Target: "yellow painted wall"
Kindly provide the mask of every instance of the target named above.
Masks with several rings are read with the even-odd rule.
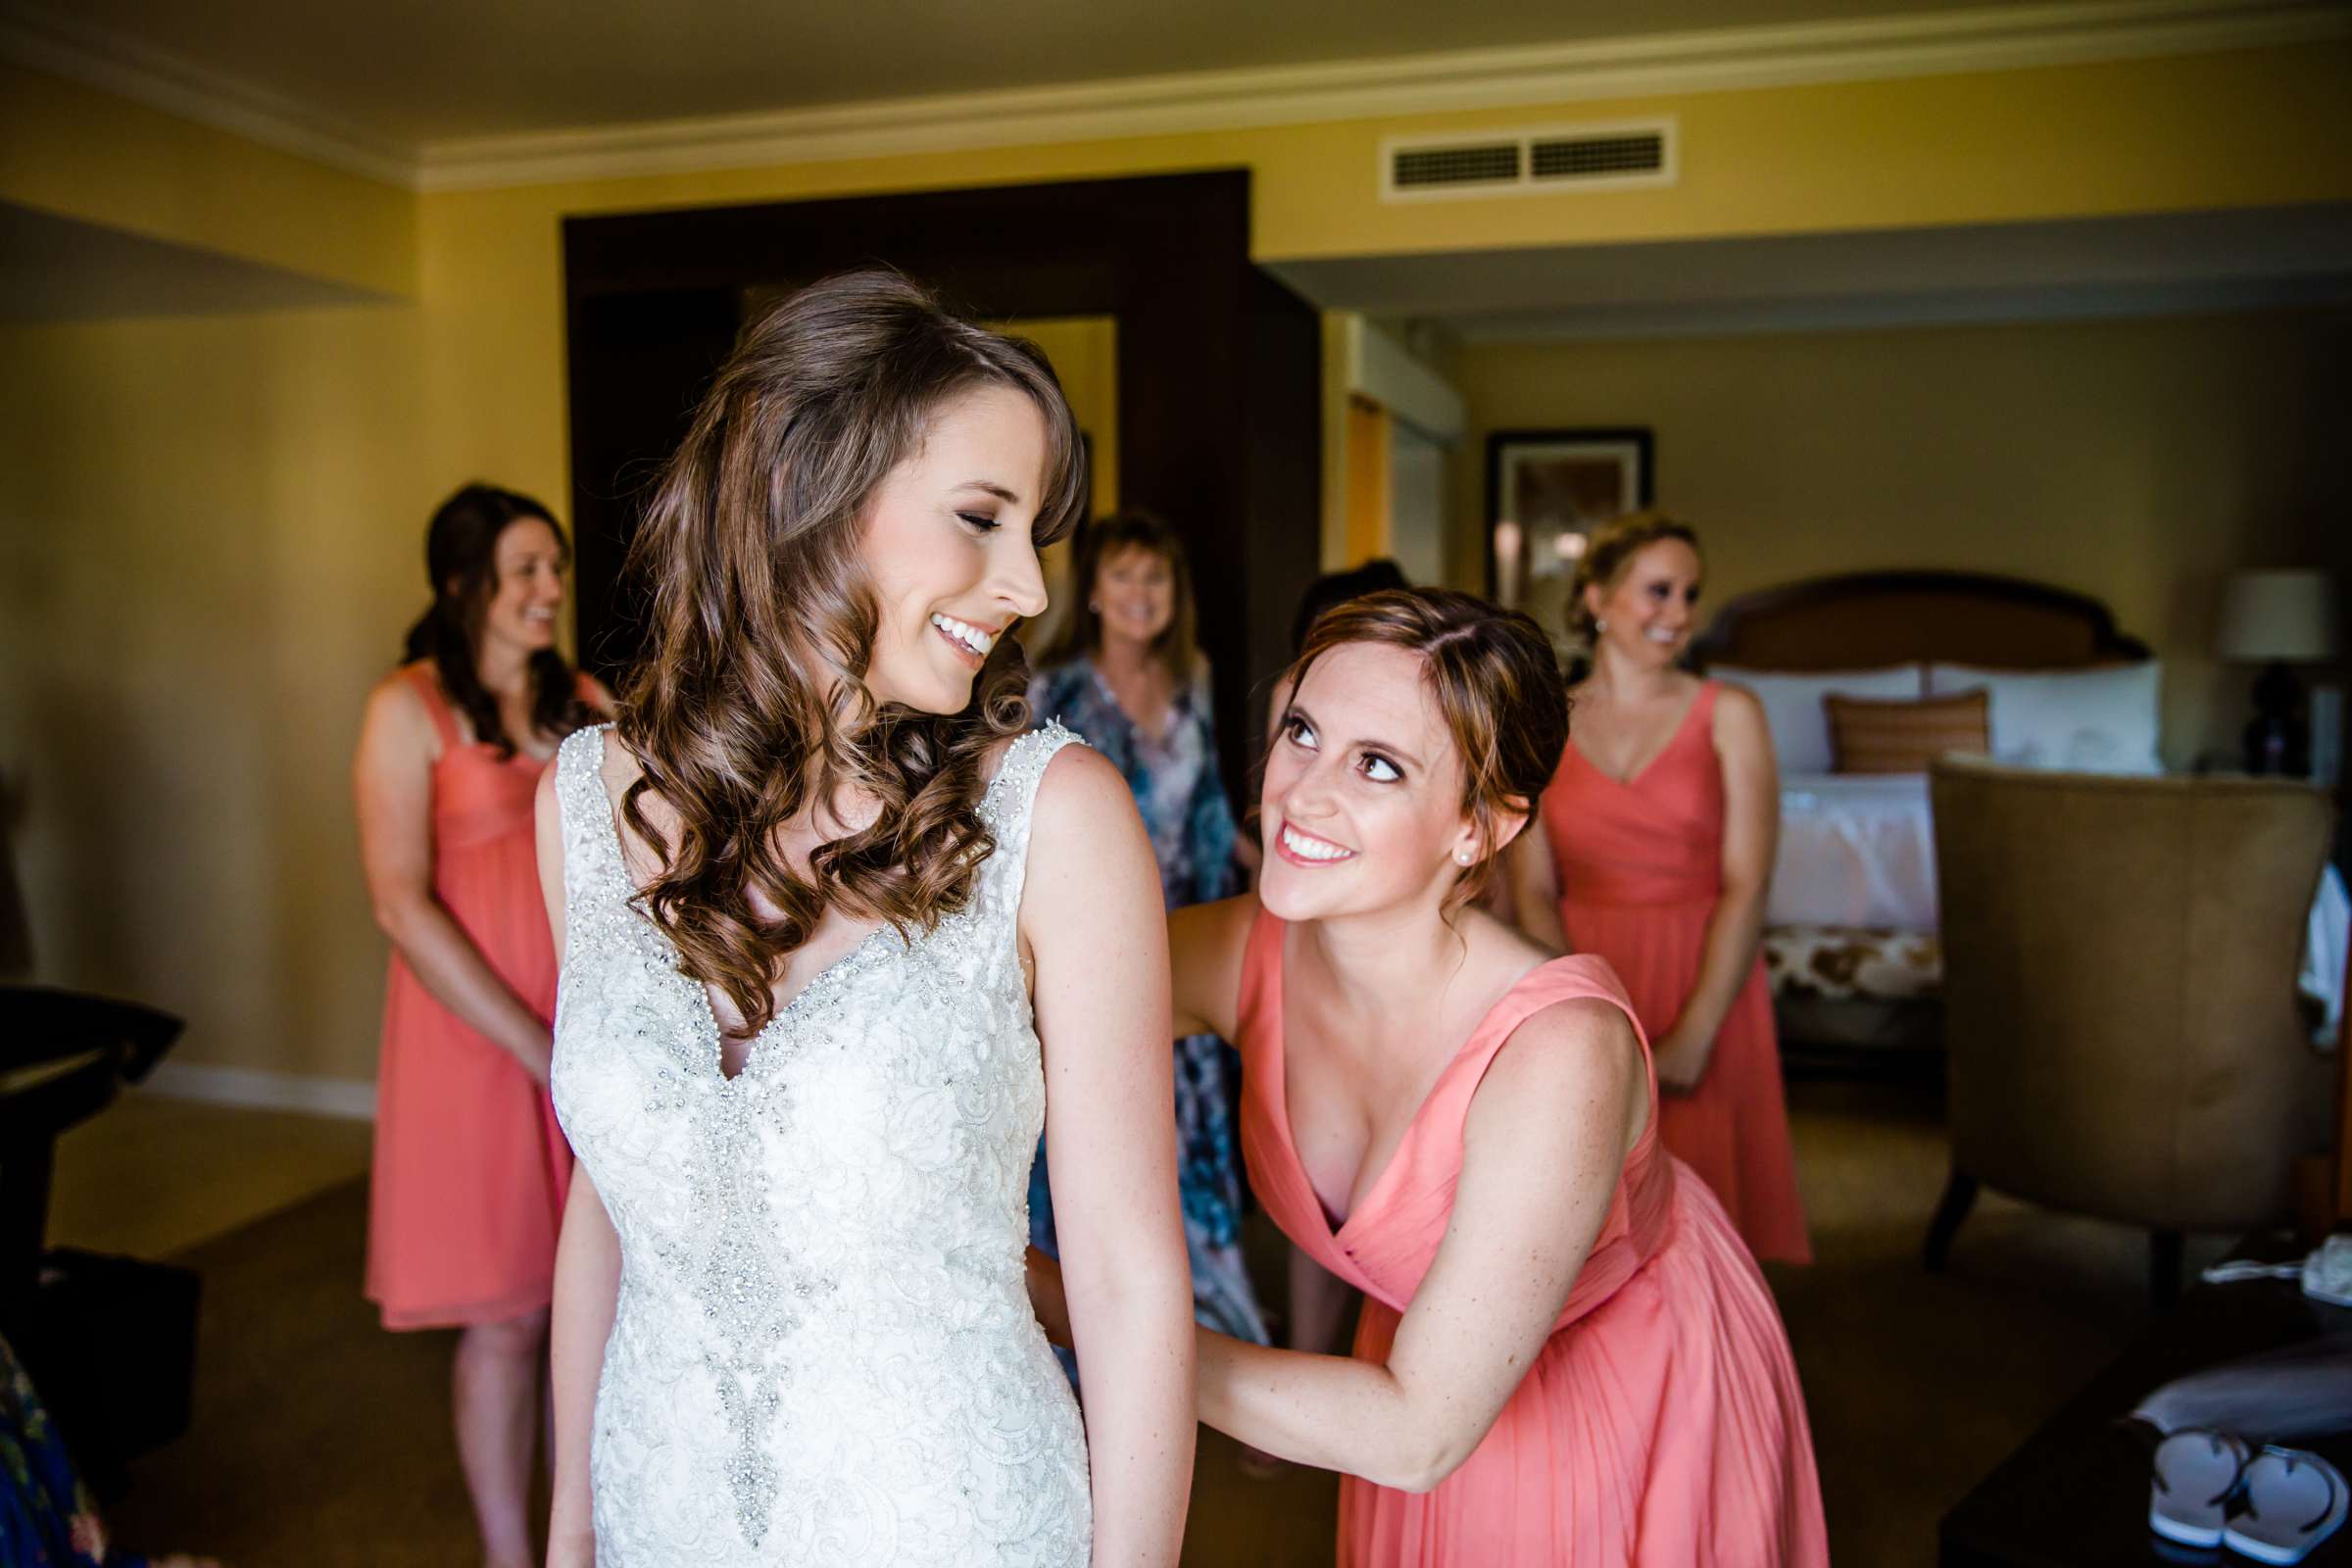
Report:
[[[2352,198],[2352,48],[2333,46],[1862,85],[1770,90],[818,164],[416,197],[12,68],[0,69],[0,199],[407,299],[384,307],[0,331],[0,762],[42,978],[138,995],[190,1016],[180,1060],[358,1078],[371,1071],[382,953],[359,883],[345,778],[361,699],[420,602],[419,532],[431,504],[475,475],[561,500],[568,491],[560,223],[566,215],[1243,166],[1253,171],[1254,249],[1259,258],[1826,230]],[[1660,112],[1681,116],[1685,178],[1672,190],[1383,206],[1374,199],[1378,140],[1392,131],[1596,120]],[[2149,630],[2167,582],[2190,577],[2216,547],[2195,529],[2256,481],[2141,452],[2142,478],[2182,477],[2162,525],[2099,524],[2123,548],[2157,551],[2114,596],[2131,625]],[[2121,366],[2104,361],[2133,427],[2186,440],[2199,420],[2155,407]],[[1793,574],[1806,552],[1732,543],[1721,584]],[[2183,404],[2245,433],[2229,457],[2267,453],[2222,397],[2175,375]],[[2251,363],[2207,355],[2242,390],[2294,357],[2275,342]],[[1716,490],[1690,501],[1722,530],[1751,526]],[[1660,417],[1669,500],[1688,451]],[[2224,522],[2233,539],[2281,522]]]
[[[830,162],[437,195],[424,199],[485,236],[496,214],[604,212],[1242,167],[1254,174],[1253,250],[1260,260],[1824,231],[2253,206],[2352,198],[2352,42],[1886,81],[1752,89]],[[1380,143],[1385,136],[1661,116],[1680,120],[1682,173],[1675,185],[1557,196],[1381,203],[1377,196]]]
[[[2218,665],[2208,654],[2221,576],[2237,565],[2330,565],[2352,570],[2352,314],[2271,313],[2155,320],[1842,332],[1589,344],[1470,346],[1456,370],[1473,425],[1458,466],[1458,516],[1485,519],[1485,437],[1497,428],[1645,424],[1655,432],[1658,503],[1701,530],[1708,564],[1708,600],[1835,571],[1917,567],[1984,570],[2044,581],[2099,597],[2165,661],[2165,756],[2175,766],[2234,744],[2253,672]],[[1458,582],[1483,582],[1482,541],[1460,529],[1453,564]]]
[[[167,242],[212,251],[386,296],[413,296],[417,286],[417,200],[413,192],[333,169],[36,72],[0,62],[0,200]]]
[[[393,308],[0,331],[0,769],[39,978],[144,1000],[189,1018],[181,1060],[348,1077],[369,1074],[384,957],[359,881],[346,773],[364,693],[392,662],[407,620],[422,604],[421,523],[444,481],[385,433],[418,428],[424,401],[412,351],[415,311]]]

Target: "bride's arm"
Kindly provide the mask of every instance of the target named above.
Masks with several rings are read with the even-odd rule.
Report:
[[[1495,1058],[1468,1112],[1462,1167],[1446,1237],[1400,1323],[1386,1364],[1258,1347],[1205,1331],[1200,1332],[1200,1419],[1267,1452],[1416,1493],[1436,1487],[1476,1449],[1539,1354],[1607,1213],[1644,1090],[1639,1048],[1623,1012],[1601,1002],[1575,1002],[1545,1009],[1527,1021]]]
[[[585,1170],[575,1164],[561,1229],[555,1268],[550,1348],[553,1494],[546,1561],[549,1568],[594,1568],[595,1544],[591,1515],[589,1453],[595,1393],[614,1316],[620,1265],[620,1247],[607,1212]],[[539,871],[559,962],[564,956],[566,936],[562,829],[555,791],[556,770],[551,766],[542,777],[535,802]]]
[[[553,1490],[547,1568],[593,1568],[596,1553],[589,1464],[596,1390],[614,1317],[620,1259],[618,1241],[606,1210],[586,1172],[575,1167],[565,1207],[556,1261],[550,1343]]]
[[[1071,746],[1049,763],[1034,809],[1020,924],[1034,966],[1033,995],[1047,1079],[1046,1139],[1069,1316],[1084,1386],[1095,1524],[1093,1562],[1102,1568],[1177,1563],[1195,1447],[1193,1301],[1178,1202],[1166,931],[1157,868],[1128,789],[1120,774],[1097,753]]]

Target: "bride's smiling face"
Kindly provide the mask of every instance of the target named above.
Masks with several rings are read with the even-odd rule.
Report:
[[[1424,656],[1392,646],[1351,642],[1316,657],[1294,695],[1267,762],[1260,802],[1265,857],[1259,899],[1276,916],[1293,921],[1377,910],[1449,886],[1464,864],[1456,857],[1479,853],[1479,833],[1463,807],[1464,775],[1454,743],[1424,676]]]
[[[866,507],[859,549],[877,606],[879,619],[863,682],[875,702],[943,714],[962,711],[990,650],[1015,621],[1043,612],[1048,600],[1032,532],[1047,481],[1048,430],[1036,404],[1022,390],[988,384],[951,397],[936,409],[921,445],[883,479]]]

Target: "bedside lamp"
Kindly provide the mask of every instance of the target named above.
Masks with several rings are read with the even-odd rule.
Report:
[[[2232,574],[2225,587],[2216,651],[2226,661],[2266,664],[2253,689],[2257,715],[2243,734],[2247,771],[2304,776],[2310,772],[2310,731],[2302,715],[2302,690],[2287,664],[2329,661],[2336,652],[2334,585],[2329,573],[2311,569],[2240,571]]]

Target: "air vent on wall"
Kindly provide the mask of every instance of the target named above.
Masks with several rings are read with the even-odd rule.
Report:
[[[1399,191],[1476,184],[1515,183],[1521,178],[1523,146],[1519,141],[1397,150],[1391,161],[1393,184]]]
[[[1382,196],[1385,201],[1440,196],[1490,196],[1672,183],[1676,177],[1675,122],[1662,121],[1507,130],[1436,138],[1392,138],[1382,143]]]

